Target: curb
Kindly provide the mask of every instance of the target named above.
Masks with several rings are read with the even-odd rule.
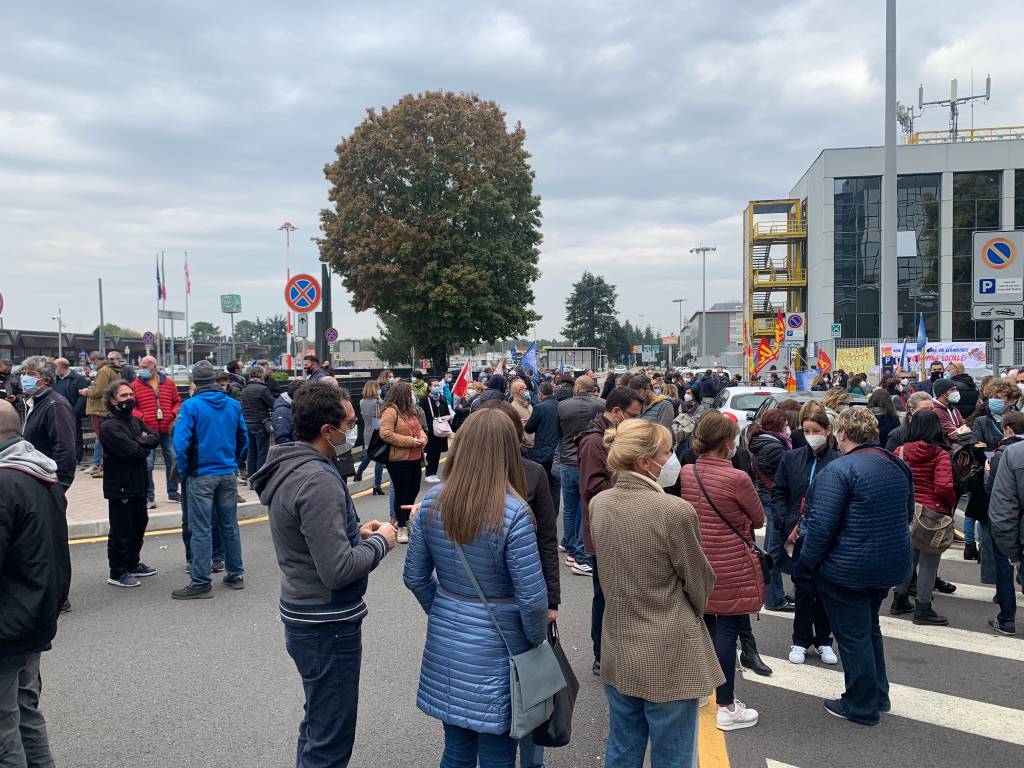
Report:
[[[68,524],[68,540],[108,536],[109,531],[109,519],[99,519],[87,521],[79,521]],[[169,531],[181,528],[181,509],[162,511],[150,511],[147,533],[158,531]],[[267,514],[267,508],[257,501],[238,503],[238,520],[243,520],[259,517]]]

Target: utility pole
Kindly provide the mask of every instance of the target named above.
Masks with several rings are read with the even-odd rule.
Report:
[[[58,357],[63,358],[62,333],[62,309],[58,308],[58,314],[50,318],[57,321],[58,329]]]
[[[885,69],[886,77],[884,111],[884,168],[882,196],[883,203],[882,218],[882,255],[880,277],[880,331],[883,338],[896,338],[898,333],[897,209],[897,162],[896,151],[897,119],[896,76],[896,0],[887,0],[886,5]]]
[[[99,350],[104,356],[106,354],[104,321],[103,302],[103,297],[102,278],[98,278],[99,308],[100,321],[98,338]]]
[[[681,360],[683,355],[682,350],[683,312],[683,304],[688,300],[684,298],[678,298],[673,300],[673,303],[677,303],[679,315],[678,336],[678,355]]]
[[[707,337],[706,316],[707,311],[706,294],[706,260],[708,252],[717,252],[716,246],[698,246],[690,250],[691,254],[699,253],[702,258],[702,310],[700,330],[700,352],[702,357],[707,357],[706,341]]]

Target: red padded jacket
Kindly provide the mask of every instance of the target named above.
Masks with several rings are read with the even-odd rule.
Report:
[[[950,514],[957,503],[957,496],[954,488],[950,453],[942,447],[919,441],[903,444],[896,453],[909,467],[913,475],[914,501],[928,508]]]
[[[703,455],[696,464],[683,466],[681,477],[681,494],[698,512],[703,550],[716,575],[716,581],[705,611],[710,614],[731,615],[757,613],[764,602],[764,586],[759,562],[751,546],[754,531],[765,524],[763,507],[749,475],[733,467],[730,460]],[[737,536],[712,508],[696,480],[694,472],[699,473],[704,486],[718,510],[744,538]]]
[[[163,374],[158,374],[159,408],[162,412],[163,420],[157,420],[158,402],[157,392],[150,383],[137,377],[131,384],[135,396],[136,404],[133,415],[143,421],[147,429],[153,433],[168,434],[181,406],[181,399],[174,381]]]

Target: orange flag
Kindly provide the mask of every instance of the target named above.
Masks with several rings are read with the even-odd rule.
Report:
[[[819,348],[817,360],[818,366],[823,375],[829,373],[832,367],[832,362],[823,348]]]
[[[795,374],[791,372],[789,377],[787,381],[786,388],[787,392],[797,392],[797,385],[795,377]]]
[[[783,312],[779,310],[776,315],[774,331],[775,339],[775,347],[776,351],[781,348],[785,335],[785,324]]]
[[[767,338],[762,338],[756,354],[757,363],[754,371],[754,375],[758,374],[776,357],[773,353]]]

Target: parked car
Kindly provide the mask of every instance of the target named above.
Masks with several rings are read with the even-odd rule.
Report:
[[[758,422],[763,414],[769,410],[777,407],[786,400],[794,400],[802,405],[807,402],[814,401],[822,401],[827,393],[820,391],[804,391],[788,392],[784,390],[777,390],[768,397],[764,399],[756,409],[748,411],[739,417],[741,426],[740,447],[747,448],[747,432],[752,425]],[[851,394],[851,407],[867,407],[868,396],[856,394]]]
[[[616,375],[626,374],[628,369],[625,365],[617,365],[614,369],[613,373]]]
[[[722,390],[714,400],[711,407],[725,414],[731,414],[742,424],[747,417],[748,412],[757,411],[765,401],[776,395],[786,395],[786,390],[774,387],[762,387],[742,386],[740,387],[729,387]]]

